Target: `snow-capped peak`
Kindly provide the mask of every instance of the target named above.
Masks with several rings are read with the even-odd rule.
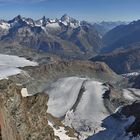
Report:
[[[8,25],[9,23],[11,27],[21,27],[28,24],[26,23],[28,22],[26,22],[24,17],[22,17],[19,15],[17,16],[11,20],[8,21]]]
[[[5,21],[0,21],[0,28],[5,30],[9,30],[10,26],[10,24],[9,24]]]
[[[70,22],[71,17],[70,17],[66,14],[65,14],[61,17],[61,21],[65,21]]]
[[[65,14],[60,18],[62,19],[60,19],[62,23],[66,26],[69,26],[73,28],[78,28],[76,27],[80,26],[80,21],[77,20],[71,17],[66,14]]]

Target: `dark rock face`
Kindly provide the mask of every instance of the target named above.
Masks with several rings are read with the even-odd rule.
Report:
[[[137,76],[133,77],[130,77],[129,79],[129,83],[130,83],[132,88],[136,88],[140,89],[140,75]]]
[[[106,47],[102,50],[109,52],[112,51],[116,49],[124,48],[128,48],[129,46],[127,45],[135,43],[140,42],[140,37],[139,39],[140,33],[140,20],[132,22],[130,24],[126,25],[122,25],[118,26],[110,31],[106,34],[105,35],[103,38],[103,43],[105,46]]]
[[[130,24],[126,25],[122,25],[118,26],[107,33],[106,33],[102,39],[103,43],[103,47],[100,55],[96,57],[91,59],[93,61],[102,61],[109,65],[109,67],[119,74],[127,73],[135,71],[138,71],[140,68],[140,28],[140,20],[132,22]]]
[[[130,48],[129,48],[118,51],[117,50],[111,53],[109,53],[97,56],[98,57],[94,57],[90,60],[95,61],[102,61],[106,63],[109,67],[115,71],[115,72],[120,74],[127,73],[135,71],[138,71],[140,68],[140,45],[138,44],[134,44],[130,45]]]
[[[99,32],[101,36],[103,36],[108,32],[114,28],[121,25],[125,25],[128,23],[124,22],[119,21],[121,22],[117,21],[119,22],[106,22],[104,21],[100,23],[96,23],[93,25],[95,29]]]
[[[47,107],[48,95],[38,94],[34,96],[26,98],[21,97],[21,87],[16,86],[15,84],[9,81],[4,80],[0,82],[0,107],[1,105],[0,112],[0,122],[1,128],[2,140],[53,140],[54,138],[54,133],[52,128],[48,125],[47,112]]]
[[[132,136],[136,136],[140,135],[140,102],[138,101],[134,102],[133,104],[125,106],[122,110],[122,112],[125,116],[129,117],[130,116],[134,116],[136,118],[133,124],[132,124],[127,128],[126,132],[130,133],[128,132],[130,132],[134,135]]]

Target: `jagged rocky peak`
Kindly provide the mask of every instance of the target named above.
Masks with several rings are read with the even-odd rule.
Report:
[[[17,16],[13,19],[17,21],[19,20],[22,20],[22,16],[20,15]]]
[[[25,18],[20,15],[17,16],[11,20],[8,21],[8,25],[9,23],[11,27],[17,27],[15,28],[20,27],[27,25],[28,24],[25,19]]]
[[[23,18],[24,21],[29,25],[30,25],[34,26],[35,24],[34,20],[31,18]]]
[[[8,22],[10,23],[14,22],[18,22],[22,20],[22,19],[21,15],[19,15],[17,16]]]
[[[61,18],[62,21],[69,21],[70,19],[70,17],[66,14],[64,14]]]
[[[61,21],[64,23],[66,23],[70,25],[71,26],[77,26],[75,27],[80,26],[80,21],[77,20],[71,17],[66,14],[65,14],[61,17]]]
[[[42,25],[42,26],[46,26],[47,23],[45,22],[47,21],[45,16],[44,15],[40,21]]]

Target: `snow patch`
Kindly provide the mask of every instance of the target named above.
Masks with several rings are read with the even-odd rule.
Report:
[[[59,127],[57,130],[49,120],[48,123],[51,127],[52,127],[54,131],[54,135],[59,137],[60,139],[61,140],[77,140],[76,138],[68,137],[70,136],[66,135],[66,131],[65,131],[64,127]]]
[[[46,27],[51,28],[60,28],[60,27],[59,23],[55,22],[56,23],[48,23],[46,26]]]
[[[27,88],[23,88],[22,87],[21,92],[22,97],[26,97],[30,96],[28,93]]]
[[[122,74],[122,76],[129,77],[133,76],[137,76],[140,75],[140,72],[134,72],[130,73]]]
[[[130,88],[126,89],[123,89],[123,97],[128,100],[131,101],[139,100],[140,98],[140,89]]]

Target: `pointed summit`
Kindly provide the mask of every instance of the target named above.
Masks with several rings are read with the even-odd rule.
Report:
[[[46,21],[47,21],[45,16],[43,16],[41,20],[42,24],[42,26],[46,26]]]
[[[21,15],[19,15],[14,18],[19,20],[22,19]]]
[[[71,17],[66,14],[64,14],[61,18],[61,22],[64,22],[62,23],[66,25],[67,26],[71,26],[69,27],[75,28],[79,26],[80,26],[80,22],[77,20]]]
[[[70,19],[70,17],[66,14],[65,14],[61,17],[61,21],[69,21]]]
[[[11,23],[18,22],[22,20],[22,19],[21,15],[19,15],[17,16],[8,22]]]
[[[21,15],[16,16],[13,20],[16,21],[21,21],[22,19]]]

